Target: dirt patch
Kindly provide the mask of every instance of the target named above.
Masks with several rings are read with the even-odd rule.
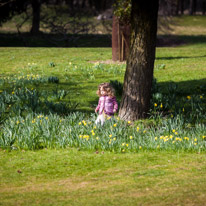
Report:
[[[120,61],[106,60],[104,61],[89,61],[89,63],[93,63],[97,64],[95,63],[106,64],[114,64],[119,65],[126,64],[126,61],[120,62]]]

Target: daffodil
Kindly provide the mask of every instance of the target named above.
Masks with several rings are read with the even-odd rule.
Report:
[[[157,103],[154,103],[154,106],[157,107]]]

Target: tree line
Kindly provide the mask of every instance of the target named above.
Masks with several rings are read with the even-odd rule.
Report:
[[[18,14],[25,13],[27,12],[28,8],[32,8],[32,21],[30,33],[35,34],[39,33],[40,28],[41,16],[41,9],[42,5],[51,6],[59,6],[65,5],[67,8],[68,16],[72,17],[72,16],[76,15],[79,11],[87,11],[87,15],[95,16],[108,9],[113,7],[115,3],[122,4],[119,2],[131,2],[131,0],[97,0],[99,1],[93,0],[0,0],[0,27],[5,22],[9,20],[14,16]],[[159,0],[159,15],[166,15],[164,16],[172,15],[181,15],[186,13],[191,15],[200,14],[205,15],[206,7],[206,0]]]

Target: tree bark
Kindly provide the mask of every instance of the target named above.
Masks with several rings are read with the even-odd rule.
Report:
[[[155,55],[156,38],[157,28],[157,18],[159,2],[158,0],[132,0],[131,25],[131,30],[130,53],[127,62],[127,66],[124,79],[123,93],[121,102],[120,106],[119,117],[124,120],[129,120],[133,121],[138,119],[147,117],[150,105],[151,93]]]
[[[194,15],[196,12],[196,7],[197,1],[195,0],[190,0],[190,9],[189,13],[190,15]]]
[[[32,0],[32,4],[33,16],[32,23],[32,27],[30,32],[33,34],[37,34],[41,31],[39,31],[40,25],[40,14],[41,4],[41,0]]]
[[[118,18],[119,17],[113,16],[112,34],[112,60],[115,61],[125,61],[127,58],[129,53],[130,35],[130,25],[129,25],[125,23],[120,23],[120,22]]]
[[[117,17],[115,16],[113,16],[112,34],[112,60],[115,61],[119,60],[119,21]]]
[[[202,15],[205,15],[206,9],[206,1],[204,0],[202,0]]]
[[[184,13],[184,0],[181,0],[181,7],[180,5],[181,9],[181,15],[185,14]]]
[[[178,15],[179,13],[180,4],[180,0],[176,0],[176,8],[175,15]]]

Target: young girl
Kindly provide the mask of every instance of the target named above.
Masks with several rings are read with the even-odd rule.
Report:
[[[114,116],[114,113],[117,112],[118,108],[118,104],[114,95],[115,92],[111,85],[108,83],[101,83],[98,87],[97,94],[100,98],[99,99],[98,105],[95,110],[96,114],[99,110],[99,114],[98,117],[96,121],[96,124],[100,122],[102,126],[104,124],[105,118]]]

